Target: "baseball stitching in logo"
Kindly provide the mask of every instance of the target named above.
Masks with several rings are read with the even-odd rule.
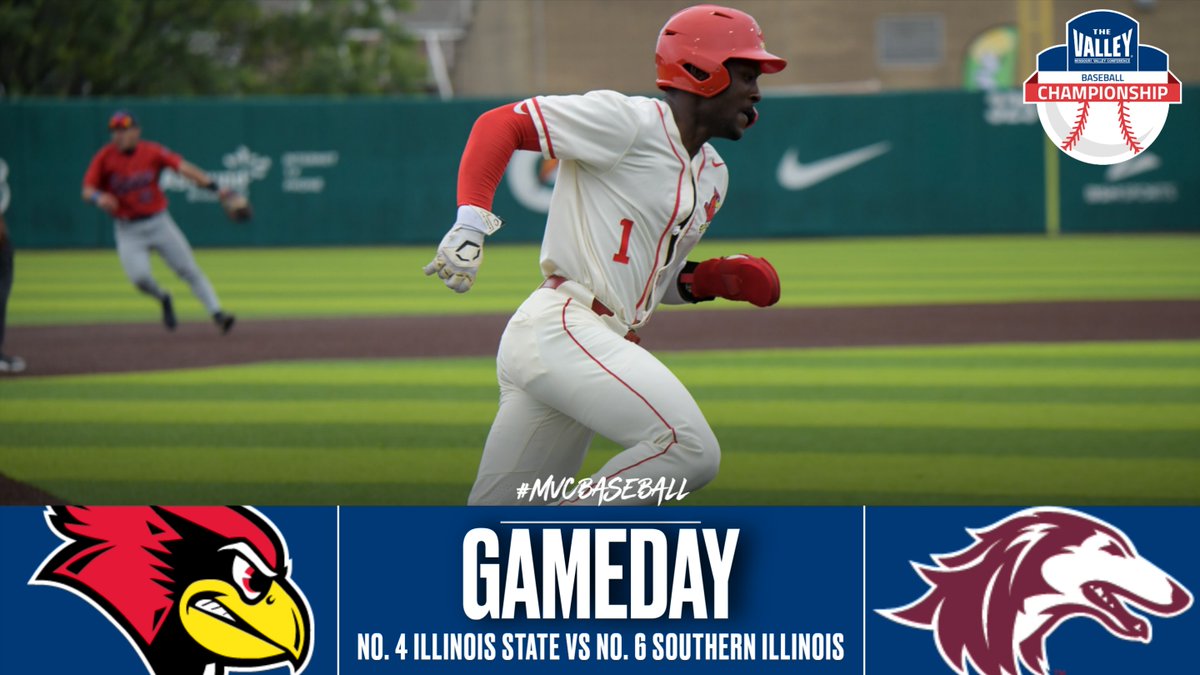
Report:
[[[1019,661],[1030,673],[1049,675],[1045,641],[1060,623],[1074,617],[1090,617],[1119,639],[1150,643],[1152,625],[1133,609],[1161,617],[1175,617],[1190,608],[1193,595],[1171,577],[1139,554],[1127,536],[1112,525],[1083,513],[1067,509],[1046,507],[1024,510],[984,528],[967,530],[975,542],[958,552],[931,556],[937,566],[912,563],[917,573],[930,587],[926,595],[904,607],[876,611],[883,616],[906,626],[932,631],[941,657],[957,674],[966,675],[973,669],[982,675],[1020,675]]]

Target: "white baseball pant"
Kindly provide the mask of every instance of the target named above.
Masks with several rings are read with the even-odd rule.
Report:
[[[698,489],[716,477],[720,454],[718,442],[694,399],[675,375],[645,349],[623,338],[627,329],[611,317],[602,317],[591,309],[592,295],[575,282],[567,282],[557,289],[539,288],[518,309],[506,327],[499,348],[497,371],[500,388],[500,407],[487,440],[469,503],[495,505],[530,503],[518,497],[518,487],[539,479],[573,477],[578,473],[595,432],[625,447],[593,476],[592,480],[620,478],[622,482],[641,479],[686,479],[686,491]],[[626,505],[657,503],[657,494],[642,500],[611,502]],[[597,504],[598,494],[588,499],[574,499],[567,504]]]
[[[211,284],[196,262],[190,245],[168,212],[164,210],[144,220],[130,221],[117,219],[114,230],[118,253],[122,266],[129,280],[141,291],[160,300],[166,295],[151,274],[150,251],[157,251],[170,268],[185,282],[210,314],[220,311],[220,303]]]

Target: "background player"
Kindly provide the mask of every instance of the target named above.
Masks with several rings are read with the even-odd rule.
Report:
[[[782,70],[787,62],[766,51],[755,19],[737,10],[704,4],[686,9],[668,19],[656,46],[657,85],[667,93],[665,101],[598,90],[581,96],[540,96],[491,110],[477,120],[461,160],[458,184],[458,216],[424,273],[437,275],[455,292],[469,291],[481,263],[484,237],[500,228],[501,220],[490,212],[493,196],[514,150],[536,150],[560,162],[541,252],[541,268],[546,280],[516,311],[502,336],[498,357],[500,407],[488,437],[469,502],[473,504],[518,503],[517,487],[538,478],[575,477],[596,431],[625,447],[592,478],[609,484],[686,478],[686,490],[696,490],[716,477],[720,455],[719,444],[695,401],[673,373],[637,343],[636,328],[646,323],[658,302],[685,303],[723,297],[767,307],[779,300],[779,279],[769,262],[743,255],[697,262],[685,260],[724,201],[729,177],[724,162],[707,141],[715,137],[738,140],[757,117],[758,75]],[[655,496],[620,503],[654,503]],[[572,503],[598,503],[596,495]]]
[[[3,213],[4,207],[4,195],[0,193],[0,373],[19,373],[25,370],[26,364],[20,356],[6,355],[3,350],[5,335],[7,303],[12,285],[14,270],[14,259],[13,250]],[[0,169],[7,169],[0,159]],[[0,185],[4,180],[4,176],[0,174]]]
[[[159,186],[159,174],[167,166],[201,187],[226,195],[205,172],[159,144],[141,140],[141,129],[135,117],[127,111],[115,111],[108,122],[113,141],[99,150],[93,158],[83,180],[82,198],[115,217],[114,231],[119,256],[126,274],[135,287],[160,301],[163,323],[171,331],[178,325],[171,296],[157,284],[151,273],[149,253],[156,250],[172,270],[189,285],[223,334],[233,327],[236,318],[231,314],[223,312],[214,289],[196,262],[189,243],[167,210],[167,200]]]

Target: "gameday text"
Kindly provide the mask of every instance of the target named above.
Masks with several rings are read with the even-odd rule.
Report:
[[[716,528],[683,528],[668,530],[646,527],[519,528],[494,530],[482,527],[467,531],[462,544],[462,608],[468,619],[654,619],[663,618],[726,619],[729,615],[730,580],[740,529],[725,529],[723,538]],[[628,584],[623,595],[613,590],[620,584]]]

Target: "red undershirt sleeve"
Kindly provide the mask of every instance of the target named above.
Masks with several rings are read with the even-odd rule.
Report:
[[[515,109],[525,110],[525,103],[502,105],[479,116],[473,127],[460,162],[457,187],[457,205],[471,205],[491,210],[494,196],[513,152],[519,150],[541,151],[537,131],[530,116]]]

